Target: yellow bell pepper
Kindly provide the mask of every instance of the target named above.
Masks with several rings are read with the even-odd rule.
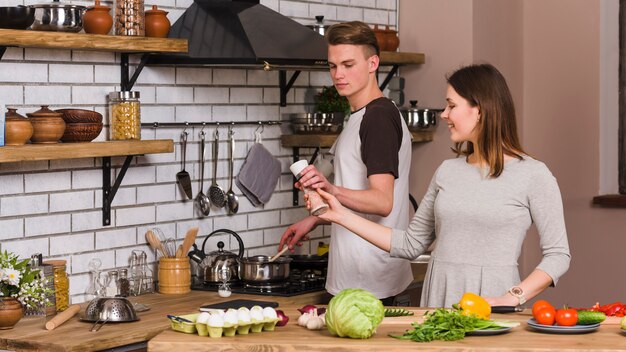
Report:
[[[459,303],[459,307],[460,307],[464,315],[469,315],[474,314],[478,317],[486,320],[490,319],[491,307],[485,299],[480,296],[470,292],[463,293],[463,295]]]

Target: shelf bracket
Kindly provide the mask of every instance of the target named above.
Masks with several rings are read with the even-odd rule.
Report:
[[[111,184],[111,157],[102,157],[103,183],[103,188],[102,186],[103,194],[102,199],[103,221],[103,226],[107,226],[111,225],[111,205],[128,168],[133,158],[133,155],[127,155],[123,165],[112,187]]]
[[[150,54],[146,53],[142,55],[140,62],[136,68],[131,78],[129,78],[130,74],[129,57],[129,53],[121,53],[121,71],[120,69],[121,76],[121,91],[129,91],[131,90],[143,69],[146,65],[148,61]]]
[[[301,72],[302,71],[295,71],[287,83],[287,74],[285,70],[279,70],[279,77],[280,99],[280,106],[287,106],[286,98],[287,100],[287,94],[292,87]]]
[[[3,56],[6,51],[7,47],[5,46],[0,46],[0,58],[1,60]]]
[[[386,87],[387,85],[390,81],[393,76],[394,75],[395,75],[399,67],[399,65],[395,64],[392,67],[392,68],[388,73],[386,77],[381,84],[379,88],[382,92]]]

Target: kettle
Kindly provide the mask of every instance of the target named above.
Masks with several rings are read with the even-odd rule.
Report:
[[[213,283],[217,284],[222,282],[219,273],[222,268],[228,268],[230,274],[230,278],[229,282],[239,281],[238,268],[238,259],[243,259],[244,249],[244,245],[240,236],[233,231],[226,229],[220,229],[211,233],[204,239],[200,253],[189,254],[190,259],[198,263],[200,268],[203,268],[203,282],[209,284]],[[239,250],[238,254],[224,250],[224,242],[220,241],[217,244],[218,250],[205,254],[205,246],[208,239],[212,236],[221,233],[231,234],[238,242],[239,246]]]

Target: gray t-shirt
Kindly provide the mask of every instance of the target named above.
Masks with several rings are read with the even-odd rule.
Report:
[[[522,160],[514,159],[506,162],[502,173],[498,178],[486,177],[487,169],[468,164],[464,158],[446,160],[438,169],[432,179],[427,192],[406,231],[393,229],[390,255],[405,258],[414,258],[424,252],[436,237],[437,243],[429,262],[420,305],[430,307],[448,307],[459,301],[464,292],[471,292],[484,296],[502,296],[511,287],[520,282],[518,262],[523,242],[530,225],[534,223],[538,230],[543,257],[537,268],[547,273],[555,283],[569,268],[570,256],[560,192],[555,178],[543,163],[526,156]]]
[[[385,217],[368,214],[358,214],[370,220],[392,228],[407,228],[409,217],[408,180],[411,158],[411,136],[397,108],[389,99],[382,97],[372,101],[363,108],[352,113],[344,129],[330,150],[334,157],[335,185],[354,190],[364,190],[369,188],[368,176],[375,174],[391,174],[395,176],[394,184],[393,205],[391,213]],[[341,226],[332,223],[326,290],[333,295],[346,288],[361,288],[369,291],[379,298],[385,298],[396,295],[404,290],[411,282],[413,278],[409,260],[394,257]]]

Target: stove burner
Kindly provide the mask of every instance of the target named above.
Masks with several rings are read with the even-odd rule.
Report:
[[[246,288],[259,289],[264,290],[262,289],[268,290],[287,287],[289,284],[289,282],[285,282],[281,283],[269,284],[264,285],[262,284],[258,285],[246,283],[244,283],[244,287]]]

